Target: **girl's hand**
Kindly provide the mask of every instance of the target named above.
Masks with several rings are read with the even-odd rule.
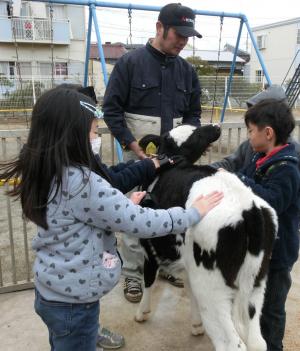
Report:
[[[212,209],[218,205],[221,201],[223,197],[223,193],[218,191],[214,191],[209,194],[204,196],[202,195],[195,199],[195,200],[192,205],[194,207],[199,211],[201,218],[202,218]]]
[[[130,197],[130,199],[134,204],[138,205],[144,197],[146,195],[146,191],[140,191],[138,192],[133,192]]]

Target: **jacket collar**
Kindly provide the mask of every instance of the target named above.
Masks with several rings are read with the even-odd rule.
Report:
[[[151,53],[151,55],[157,59],[161,64],[167,64],[165,65],[172,63],[176,60],[177,56],[170,56],[163,53],[155,48],[151,45],[152,39],[149,39],[149,40],[146,45],[147,50]]]
[[[292,144],[287,144],[289,145],[282,149],[278,152],[272,157],[262,164],[262,165],[258,168],[262,170],[271,166],[271,165],[280,161],[288,161],[294,163],[297,165],[299,161],[297,154],[295,150],[295,146]],[[254,156],[255,162],[260,158],[265,156],[265,154],[263,153],[256,153]]]

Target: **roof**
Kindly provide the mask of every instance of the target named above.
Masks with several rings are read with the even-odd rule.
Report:
[[[125,48],[128,50],[134,50],[138,48],[146,46],[143,44],[125,44]]]
[[[300,25],[300,17],[296,17],[298,18],[294,18],[286,20],[273,23],[260,26],[254,27],[252,29],[253,32],[256,31],[262,30],[270,28],[278,27],[288,25],[295,24],[299,23]]]
[[[200,58],[205,61],[213,62],[217,62],[218,60],[218,51],[216,50],[195,50],[195,56]],[[233,53],[226,51],[220,51],[220,56],[219,61],[222,62],[232,62],[233,58]],[[181,51],[180,56],[186,59],[188,57],[192,57],[193,55],[193,50],[191,49],[185,49]],[[236,62],[243,63],[247,62],[241,58],[237,56],[236,58]]]
[[[127,52],[126,47],[125,49],[124,44],[120,43],[113,44],[111,43],[106,43],[102,45],[105,58],[106,59],[112,59],[117,60]],[[91,43],[90,54],[90,59],[99,59],[99,55],[97,43]]]
[[[235,46],[232,45],[227,43],[224,47],[224,51],[234,52],[235,50]],[[249,55],[251,54],[246,51],[239,49],[237,51],[237,55],[240,56],[251,56]]]

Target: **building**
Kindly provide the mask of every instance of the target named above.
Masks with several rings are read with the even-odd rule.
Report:
[[[42,3],[18,0],[13,1],[11,6],[9,1],[0,0],[0,76],[13,80],[17,82],[20,77],[24,80],[30,79],[41,82],[46,87],[49,82],[57,84],[61,83],[65,81],[72,82],[82,82],[84,71],[85,52],[86,46],[85,13],[84,6],[72,5],[65,5]]]
[[[216,50],[200,50],[196,49],[194,50],[191,48],[187,47],[180,52],[180,56],[185,59],[189,57],[193,57],[193,56],[202,58],[201,60],[205,61],[211,66],[218,69],[219,73],[223,75],[229,75],[233,57],[233,53],[229,51],[220,51],[220,53]],[[237,75],[243,75],[244,66],[246,62],[243,58],[237,56],[236,59],[235,71],[233,72]]]
[[[97,43],[91,43],[89,59],[89,84],[94,86],[98,100],[101,102],[105,91],[105,86],[102,72],[102,68],[100,60],[99,52]],[[115,43],[107,42],[102,45],[104,55],[106,64],[106,69],[109,76],[115,64],[120,57],[124,55],[127,51],[123,43]]]
[[[117,43],[105,42],[102,46],[105,59],[106,63],[114,65],[120,57],[124,55],[127,51],[123,43]],[[98,48],[98,44],[96,43],[91,43],[90,52],[90,60],[98,60],[99,62],[100,58]]]
[[[287,82],[291,79],[300,63],[300,17],[265,25],[253,28],[252,30],[257,42],[258,47],[266,65],[266,67],[273,84],[281,84],[283,81]],[[252,44],[251,51],[250,72],[251,82],[264,82],[263,72]]]
[[[246,51],[239,49],[237,51],[237,56],[243,59],[247,64],[250,60],[250,53],[249,53]],[[230,52],[234,54],[235,50],[235,46],[232,45],[228,43],[224,45],[224,51],[226,51]]]

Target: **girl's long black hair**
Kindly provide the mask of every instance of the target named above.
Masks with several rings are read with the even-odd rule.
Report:
[[[87,96],[73,89],[63,89],[58,87],[48,91],[40,97],[33,108],[31,125],[27,141],[16,160],[0,164],[0,179],[20,178],[20,183],[15,182],[13,189],[8,192],[9,195],[20,199],[25,217],[47,230],[46,210],[49,199],[51,183],[55,178],[57,186],[56,194],[61,187],[64,167],[73,166],[79,168],[86,167],[108,180],[109,178],[98,165],[91,148],[89,135],[94,114],[80,105],[80,100],[95,106],[93,100]]]

